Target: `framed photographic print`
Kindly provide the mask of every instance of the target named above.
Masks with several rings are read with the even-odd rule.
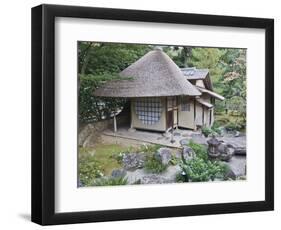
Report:
[[[32,221],[42,225],[169,217],[273,210],[274,204],[274,40],[274,20],[269,19],[162,12],[52,5],[40,5],[32,9]]]

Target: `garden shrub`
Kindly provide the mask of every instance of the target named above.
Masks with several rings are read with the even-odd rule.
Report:
[[[235,131],[233,130],[242,131],[246,128],[246,117],[243,115],[233,115],[233,112],[229,112],[228,114],[220,115],[216,116],[216,120],[213,125],[212,128],[214,131],[213,127],[217,128],[218,127],[224,127],[230,131]]]
[[[231,118],[229,114],[225,114],[223,115],[216,115],[216,116],[215,120],[216,119],[214,123],[216,123],[216,126],[225,126],[227,124],[231,121]]]
[[[118,154],[114,153],[110,155],[112,156],[109,156],[114,159],[120,164],[122,164],[122,162],[124,155],[128,152],[119,152]]]
[[[90,156],[81,156],[83,157],[79,157],[79,177],[80,183],[84,186],[90,186],[92,183],[94,179],[99,178],[103,176],[103,173],[101,167],[100,167],[98,162]]]
[[[184,177],[183,172],[180,172],[176,174],[176,180],[175,178],[176,182],[180,183],[181,182],[187,182],[185,176]]]
[[[155,153],[160,148],[164,146],[157,144],[152,144],[146,145],[148,144],[144,144],[142,145],[141,145],[139,149],[138,148],[137,152],[141,152],[151,154]]]
[[[245,129],[246,127],[246,119],[244,117],[240,117],[236,119],[236,123],[237,123],[240,129],[239,128],[240,131]]]
[[[99,120],[109,119],[112,115],[114,111],[121,108],[125,105],[126,101],[125,99],[115,98],[107,98],[97,97],[93,95],[94,90],[101,85],[108,81],[113,80],[117,80],[121,78],[117,75],[111,75],[107,74],[101,75],[90,75],[92,74],[84,75],[79,74],[79,78],[80,82],[79,93],[79,121],[85,123],[90,122],[101,121]]]
[[[223,180],[227,169],[225,165],[217,161],[212,161],[208,159],[208,156],[207,149],[204,145],[198,144],[195,143],[191,141],[188,146],[191,147],[195,153],[196,157],[190,160],[188,160],[182,159],[180,166],[182,170],[183,174],[178,174],[176,180],[181,181],[187,182],[190,181],[194,182],[205,181],[213,180],[216,178],[222,178]]]
[[[92,185],[95,186],[108,186],[123,185],[127,185],[128,183],[128,182],[127,178],[123,177],[111,177],[105,178],[106,177],[102,178],[101,178],[94,180]]]
[[[212,128],[211,128],[213,132],[219,135],[221,135],[221,129],[218,127],[212,126]]]
[[[216,129],[221,127],[221,124],[216,120],[213,122],[212,129]]]
[[[240,130],[242,128],[240,123],[229,122],[226,126],[225,124],[225,128],[230,131]]]
[[[177,165],[180,161],[181,160],[174,155],[172,155],[170,160],[170,164],[173,165]]]
[[[195,143],[191,140],[189,144],[187,145],[191,148],[192,148],[198,158],[200,158],[206,161],[208,160],[208,157],[207,148],[203,145]]]
[[[197,157],[194,158],[188,161],[184,161],[181,165],[181,167],[183,171],[186,175],[186,181],[198,182],[207,181],[213,180],[218,177],[223,178],[225,173],[225,169],[219,162],[215,161],[211,161],[209,160],[205,161],[204,159]]]
[[[213,134],[213,130],[210,128],[205,126],[203,127],[202,128],[202,132],[205,137],[207,137],[211,134]]]
[[[160,173],[164,172],[167,168],[168,167],[167,165],[163,165],[159,160],[154,157],[154,155],[152,156],[147,157],[144,167],[146,171],[153,173]]]

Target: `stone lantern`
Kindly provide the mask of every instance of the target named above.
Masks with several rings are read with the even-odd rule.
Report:
[[[220,153],[218,149],[218,148],[221,143],[213,134],[212,138],[207,141],[208,145],[208,154],[211,159],[215,159],[220,157],[221,154]]]

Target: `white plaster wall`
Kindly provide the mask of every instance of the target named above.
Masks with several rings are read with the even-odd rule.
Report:
[[[131,117],[132,127],[135,128],[150,130],[161,131],[165,131],[166,129],[166,99],[165,97],[161,97],[162,109],[161,117],[159,121],[159,122],[156,123],[152,125],[149,125],[143,124],[141,120],[139,120],[137,113],[136,115],[135,106],[135,99],[132,99],[131,102]]]

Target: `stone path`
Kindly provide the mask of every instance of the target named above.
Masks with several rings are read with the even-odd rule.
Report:
[[[127,140],[133,140],[142,143],[158,144],[161,145],[174,148],[181,148],[182,146],[180,142],[183,138],[184,139],[190,140],[192,138],[191,135],[198,132],[190,131],[192,130],[187,130],[179,129],[174,131],[173,143],[172,141],[172,137],[171,133],[163,133],[157,132],[143,131],[137,130],[133,132],[129,131],[128,128],[122,128],[124,127],[120,128],[119,128],[117,132],[115,133],[111,130],[105,130],[103,133],[103,139],[110,142],[109,138],[104,138],[107,137],[111,137],[113,142],[116,142],[121,143],[122,141],[127,142]]]
[[[157,144],[169,147],[176,148],[180,148],[184,145],[186,145],[192,140],[193,142],[207,146],[207,138],[203,135],[202,135],[200,131],[194,131],[190,130],[178,129],[174,131],[174,136],[173,138],[174,142],[171,142],[172,137],[171,133],[163,133],[137,130],[133,132],[128,131],[128,128],[123,127],[118,129],[118,132],[115,133],[111,130],[105,130],[102,135],[105,142],[111,142],[115,143],[128,145],[133,144]],[[234,153],[241,155],[246,155],[246,136],[243,134],[237,137],[233,135],[226,135],[222,137],[218,137],[218,139],[223,141],[228,144],[230,144],[234,147],[235,151]]]

